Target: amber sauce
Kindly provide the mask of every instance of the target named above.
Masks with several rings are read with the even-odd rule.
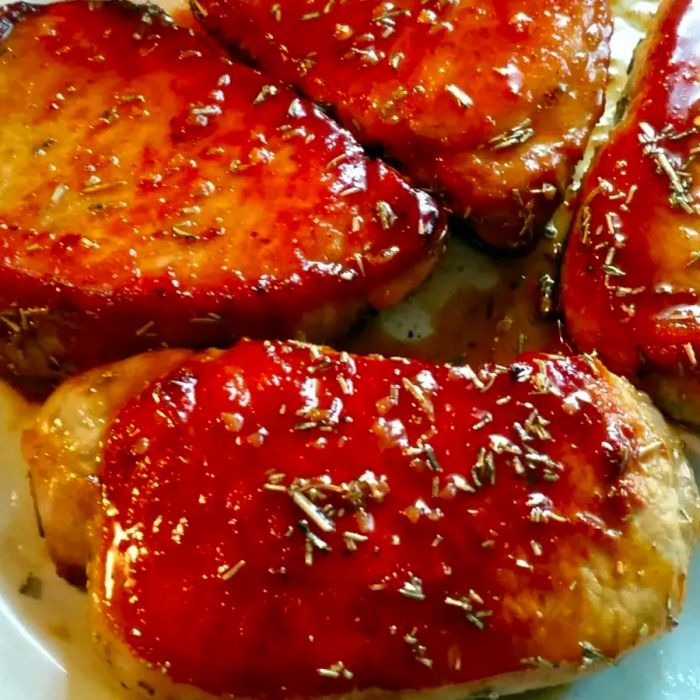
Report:
[[[576,181],[569,190],[566,201],[555,214],[546,234],[534,248],[525,255],[513,257],[498,257],[479,250],[469,242],[453,237],[441,262],[431,280],[410,299],[398,306],[381,313],[362,326],[346,343],[348,349],[360,353],[374,352],[382,354],[407,356],[436,361],[460,360],[476,364],[487,361],[509,362],[521,351],[567,351],[567,346],[560,326],[558,300],[559,263],[576,199],[579,181],[595,149],[604,142],[615,119],[616,106],[624,93],[629,62],[634,48],[645,32],[657,2],[626,2],[619,0],[613,3],[616,20],[607,110],[591,139],[586,159],[579,165]],[[550,302],[542,292],[548,284],[542,284],[543,275],[554,283]]]
[[[348,349],[360,353],[376,352],[381,354],[409,356],[438,362],[461,361],[476,364],[492,361],[508,362],[521,352],[531,350],[554,352],[565,349],[557,318],[556,284],[557,264],[564,228],[540,243],[536,250],[524,258],[491,258],[460,240],[454,240],[449,244],[445,258],[435,277],[401,308],[392,309],[367,322],[348,342]],[[455,284],[448,293],[442,293],[449,278]],[[477,286],[472,286],[475,273],[478,277]]]

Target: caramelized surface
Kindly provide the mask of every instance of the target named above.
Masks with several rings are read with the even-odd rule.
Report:
[[[344,123],[365,143],[381,145],[421,185],[441,192],[457,215],[471,215],[481,235],[490,243],[508,248],[528,244],[553,212],[584,149],[590,131],[602,111],[611,26],[607,0],[501,0],[451,2],[407,0],[395,2],[329,2],[325,0],[192,0],[192,6],[204,25],[226,42],[242,49],[271,74],[300,87],[311,98],[330,105]]]
[[[682,596],[688,545],[698,498],[677,444],[652,411],[629,388],[592,361],[532,355],[509,367],[451,368],[410,361],[355,357],[310,346],[242,341],[225,354],[204,354],[190,360],[125,404],[107,433],[101,469],[106,508],[91,587],[104,627],[102,637],[116,637],[155,678],[161,668],[175,683],[190,683],[216,696],[225,692],[244,697],[315,697],[371,688],[390,690],[435,688],[531,670],[533,686],[549,668],[585,669],[617,655],[668,626],[667,616]],[[688,523],[678,523],[678,509],[687,508]]]
[[[564,266],[564,309],[571,337],[581,350],[596,350],[612,370],[630,376],[639,375],[646,388],[675,416],[698,423],[700,394],[698,359],[700,351],[700,265],[700,209],[697,155],[700,148],[700,43],[700,3],[695,0],[666,0],[658,21],[637,58],[630,88],[630,101],[622,122],[613,133],[609,144],[601,150],[585,180],[578,215],[570,239]]]
[[[356,313],[367,305],[382,306],[396,301],[421,281],[433,264],[445,227],[433,200],[410,189],[388,166],[366,157],[351,136],[294,93],[229,60],[207,38],[179,28],[156,11],[119,4],[62,3],[41,9],[18,5],[3,11],[0,67],[0,304],[6,337],[2,352],[15,371],[33,373],[88,365],[165,343],[186,345],[230,342],[238,334],[277,336],[305,332],[312,337],[327,337],[345,329]]]

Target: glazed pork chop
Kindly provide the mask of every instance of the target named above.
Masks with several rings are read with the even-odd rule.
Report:
[[[637,379],[659,404],[675,418],[700,424],[700,296],[700,186],[697,156],[700,151],[700,94],[696,88],[700,77],[700,3],[692,0],[666,0],[662,5],[655,27],[637,54],[629,90],[629,103],[620,123],[598,155],[583,184],[579,209],[568,243],[563,272],[563,304],[569,335],[581,351],[595,350],[613,371]]]
[[[0,354],[5,369],[20,375],[51,376],[164,345],[192,346],[228,344],[239,335],[329,338],[345,330],[358,313],[369,306],[382,307],[400,299],[427,275],[440,249],[445,221],[429,196],[411,189],[393,170],[380,161],[368,159],[353,138],[294,92],[229,58],[207,37],[179,27],[158,10],[114,2],[99,3],[71,2],[42,7],[17,4],[0,10]]]
[[[580,672],[603,667],[637,645],[669,629],[683,600],[689,556],[698,531],[698,493],[678,440],[646,398],[589,357],[525,356],[510,366],[435,366],[416,361],[354,356],[300,343],[241,341],[227,352],[150,354],[69,379],[44,406],[23,444],[51,554],[61,568],[88,568],[91,611],[96,638],[124,684],[157,698],[399,697],[462,698],[472,693],[504,693],[567,681]]]
[[[346,2],[322,0],[190,0],[201,23],[227,45],[237,48],[274,76],[297,86],[309,97],[332,108],[342,122],[366,144],[381,146],[419,185],[441,193],[457,216],[470,216],[482,238],[496,247],[518,248],[531,242],[557,206],[603,107],[611,28],[608,0],[414,0]]]

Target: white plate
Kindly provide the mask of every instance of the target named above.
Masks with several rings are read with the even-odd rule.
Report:
[[[124,700],[126,696],[92,649],[86,621],[86,596],[71,588],[55,575],[38,535],[26,473],[19,449],[19,434],[32,409],[9,390],[0,385],[0,700]],[[696,560],[691,573],[688,601],[678,629],[668,637],[633,654],[616,667],[569,687],[531,694],[529,698],[567,700],[606,700],[616,698],[635,700],[696,700],[700,695],[700,560]],[[459,259],[465,263],[458,266],[443,265],[441,273],[418,295],[379,320],[387,333],[397,336],[405,334],[408,328],[419,328],[421,337],[432,332],[429,311],[448,300],[445,290],[457,285],[482,287],[496,282],[499,273],[474,275],[475,270],[484,270],[484,262],[459,242],[453,242],[449,260]],[[611,89],[614,98],[619,95],[626,66],[641,29],[657,2],[622,0],[616,3],[617,24],[614,44],[616,80]],[[29,572],[42,581],[42,594],[39,600],[18,593]],[[459,280],[454,277],[454,267],[459,268]]]

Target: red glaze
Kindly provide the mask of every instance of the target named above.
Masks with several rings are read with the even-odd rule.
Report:
[[[106,513],[98,562],[92,567],[93,589],[111,628],[135,654],[178,681],[192,683],[212,693],[258,698],[311,697],[373,687],[398,690],[460,683],[530,667],[528,657],[541,656],[553,663],[581,663],[581,629],[596,633],[578,620],[584,594],[574,583],[589,566],[593,549],[614,555],[628,516],[638,502],[622,471],[635,446],[637,428],[593,360],[532,355],[509,367],[485,367],[477,376],[467,367],[436,366],[414,361],[352,356],[310,346],[242,341],[229,352],[197,356],[126,404],[108,434],[103,472]],[[330,510],[325,529],[290,498],[293,485]],[[312,563],[305,563],[305,527],[329,553],[312,546]],[[323,677],[318,671],[341,662],[353,676]],[[345,544],[344,532],[357,533],[367,541]],[[468,614],[444,600],[465,598]],[[619,644],[619,631],[609,630],[612,644]]]
[[[687,383],[698,382],[697,359],[700,355],[699,251],[700,213],[697,176],[700,171],[696,159],[700,141],[700,3],[696,0],[674,0],[665,2],[658,23],[636,61],[626,115],[596,159],[583,185],[578,214],[570,237],[564,265],[563,303],[570,335],[581,351],[596,349],[606,364],[614,371],[630,376],[640,373],[685,374]],[[673,179],[679,182],[677,197],[673,192]]]
[[[312,99],[331,105],[340,118],[365,143],[381,145],[421,185],[444,193],[447,202],[458,215],[471,215],[481,236],[496,246],[513,247],[529,243],[555,209],[603,107],[611,23],[607,0],[413,0],[346,2],[316,0],[190,0],[196,15],[210,31],[254,58],[268,73],[297,86]]]
[[[300,331],[321,339],[346,329],[358,309],[395,302],[421,281],[431,267],[445,231],[444,219],[428,195],[414,191],[382,161],[368,159],[353,138],[309,103],[242,64],[233,63],[208,37],[179,27],[157,11],[119,3],[70,2],[42,8],[16,5],[2,11],[0,30],[0,306],[4,332],[26,341],[32,332],[55,366],[82,367],[164,344],[183,346],[228,343],[237,335],[282,336]],[[12,357],[11,338],[3,343],[3,354],[21,370],[25,358]]]

